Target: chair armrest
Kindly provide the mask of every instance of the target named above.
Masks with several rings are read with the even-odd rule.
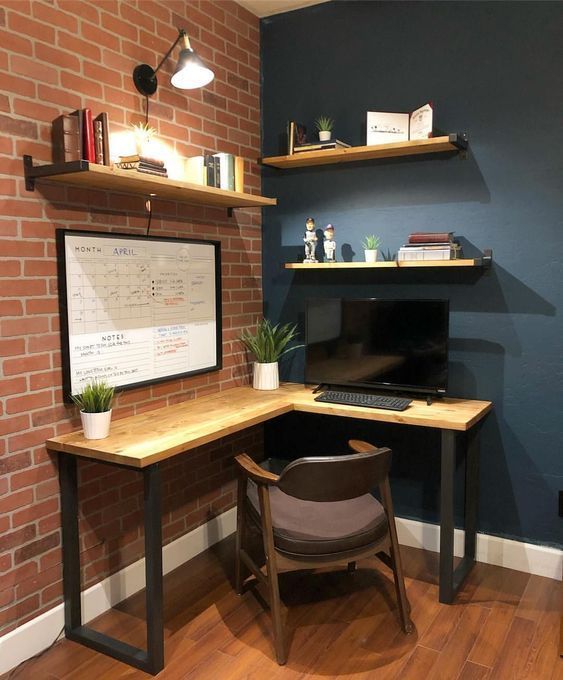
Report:
[[[348,443],[349,447],[356,453],[366,453],[371,452],[380,448],[382,448],[374,445],[364,441],[358,440],[349,440]]]
[[[235,462],[239,467],[239,471],[257,483],[269,485],[270,484],[276,484],[280,477],[262,468],[246,454],[244,453],[235,457]]]

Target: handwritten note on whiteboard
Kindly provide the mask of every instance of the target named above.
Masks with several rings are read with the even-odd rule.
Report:
[[[80,393],[86,384],[94,379],[103,380],[119,388],[128,388],[190,374],[219,369],[221,364],[220,247],[217,242],[176,239],[144,238],[112,234],[58,230],[57,234],[61,273],[59,285],[63,327],[63,368],[66,395]]]

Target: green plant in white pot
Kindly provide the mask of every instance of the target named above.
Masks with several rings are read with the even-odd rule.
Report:
[[[80,408],[80,412],[85,439],[102,439],[108,436],[109,433],[114,395],[114,387],[110,386],[104,381],[93,381],[85,386],[81,394],[75,395],[71,395],[73,402]]]
[[[376,262],[377,258],[378,248],[380,244],[381,240],[378,236],[371,234],[373,235],[367,235],[362,243],[362,248],[364,249],[365,257],[365,261],[370,263]]]
[[[331,139],[331,135],[334,125],[334,120],[327,116],[319,116],[315,121],[315,127],[317,128],[319,135],[319,141],[328,141]]]
[[[279,377],[278,362],[282,356],[302,345],[287,346],[297,335],[296,324],[272,325],[268,319],[262,319],[258,324],[255,332],[251,333],[248,329],[243,330],[239,337],[244,346],[254,355],[255,359],[253,370],[253,388],[260,390],[272,390],[279,388]]]

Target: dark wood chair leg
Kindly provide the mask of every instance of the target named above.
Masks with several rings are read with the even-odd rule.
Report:
[[[237,521],[236,542],[235,553],[236,551],[235,566],[235,588],[238,595],[242,594],[244,577],[243,576],[243,564],[241,558],[241,551],[244,547],[245,543],[246,521],[245,514],[245,507],[247,487],[247,478],[239,477],[237,489]]]
[[[273,628],[274,640],[277,661],[279,665],[285,665],[287,658],[287,654],[285,649],[278,576],[274,544],[269,497],[269,490],[264,486],[259,486],[259,496],[261,511],[262,526],[264,549],[266,560],[266,571]]]
[[[395,586],[399,609],[400,618],[402,627],[405,633],[412,633],[414,630],[414,626],[410,618],[410,605],[407,599],[397,534],[389,482],[387,478],[380,486],[382,500],[388,516],[390,541],[390,550]]]

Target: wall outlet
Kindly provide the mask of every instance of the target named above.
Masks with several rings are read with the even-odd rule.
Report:
[[[559,493],[559,516],[562,517],[563,517],[563,490],[560,490]]]

